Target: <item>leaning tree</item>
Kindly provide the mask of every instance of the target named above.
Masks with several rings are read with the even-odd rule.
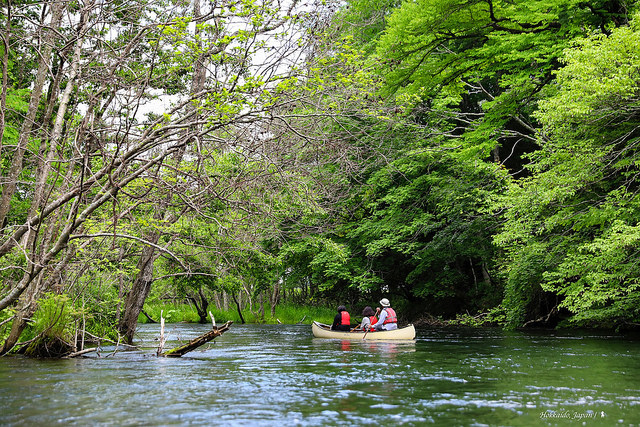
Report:
[[[160,255],[172,257],[186,274],[194,273],[186,259],[171,246],[184,238],[172,226],[190,214],[215,221],[234,210],[249,218],[257,213],[263,219],[273,218],[274,201],[312,195],[302,186],[295,192],[279,190],[308,172],[309,158],[299,158],[300,146],[311,142],[283,136],[293,131],[294,115],[287,105],[293,101],[283,93],[304,78],[296,64],[305,57],[305,31],[309,30],[308,12],[297,2],[216,1],[208,3],[134,0],[108,3],[89,0],[78,2],[6,3],[2,6],[4,53],[2,103],[6,103],[20,82],[29,92],[21,114],[18,108],[1,117],[4,130],[17,129],[15,143],[2,146],[2,194],[0,200],[0,266],[4,283],[0,292],[0,311],[12,310],[12,329],[0,353],[6,353],[14,346],[44,293],[68,287],[69,275],[88,248],[109,236],[122,260],[122,241],[136,242],[138,250],[134,277],[123,292],[124,304],[118,327],[128,341],[132,341],[135,323],[153,281],[153,264]],[[214,166],[231,157],[236,160],[221,174]],[[148,219],[145,227],[136,227],[134,219],[143,213]],[[323,89],[305,85],[311,92]],[[265,196],[280,193],[282,198]]]

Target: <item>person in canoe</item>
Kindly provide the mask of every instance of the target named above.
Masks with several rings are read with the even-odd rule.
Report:
[[[350,316],[346,309],[346,306],[340,305],[337,309],[338,312],[334,318],[333,324],[331,326],[331,330],[346,331],[350,331],[351,328],[350,323]]]
[[[397,329],[397,316],[395,310],[391,306],[389,301],[387,298],[383,298],[380,302],[382,309],[378,321],[370,328],[377,330],[393,330]]]
[[[377,317],[378,311],[374,312],[374,311],[370,306],[366,306],[362,313],[363,318],[361,324],[357,329],[361,330],[366,331],[370,330],[371,326],[375,324],[378,320]]]

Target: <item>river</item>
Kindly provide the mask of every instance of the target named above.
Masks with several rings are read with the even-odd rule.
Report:
[[[418,329],[415,342],[342,341],[312,338],[310,325],[236,325],[212,343],[181,358],[157,358],[154,354],[159,325],[138,325],[137,342],[142,350],[114,352],[111,346],[90,357],[67,360],[34,360],[13,356],[0,358],[0,425],[115,425],[119,426],[164,425],[259,426],[295,425],[306,426],[441,425],[445,426],[618,425],[640,425],[640,340],[593,332],[506,332],[499,329]],[[207,325],[169,324],[169,349],[208,330]]]

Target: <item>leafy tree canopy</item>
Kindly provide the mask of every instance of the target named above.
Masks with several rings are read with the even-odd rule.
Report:
[[[541,149],[531,155],[533,177],[519,182],[509,189],[501,207],[506,208],[504,231],[496,236],[496,242],[506,249],[508,275],[511,288],[519,281],[540,281],[543,290],[561,297],[560,307],[578,315],[571,320],[584,324],[608,322],[617,325],[638,321],[638,291],[640,272],[638,264],[640,203],[638,199],[640,124],[640,28],[636,17],[630,26],[613,29],[610,36],[599,34],[581,40],[565,52],[562,61],[564,66],[557,73],[557,92],[542,102],[537,116],[544,125],[540,140]],[[522,261],[536,253],[540,267],[527,271],[529,264]]]

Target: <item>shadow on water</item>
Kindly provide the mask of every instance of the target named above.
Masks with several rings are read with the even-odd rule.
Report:
[[[507,332],[497,329],[419,329],[416,341],[401,342],[313,339],[309,325],[232,325],[231,330],[201,349],[178,359],[154,357],[159,333],[158,325],[140,325],[136,338],[141,351],[122,351],[105,358],[115,350],[108,347],[90,358],[52,361],[8,357],[0,359],[0,425],[80,424],[103,425],[306,425],[509,425],[636,425],[640,423],[640,341],[604,334],[555,332]],[[209,329],[207,325],[175,324],[167,326],[168,340],[165,348],[172,348],[197,336]]]

